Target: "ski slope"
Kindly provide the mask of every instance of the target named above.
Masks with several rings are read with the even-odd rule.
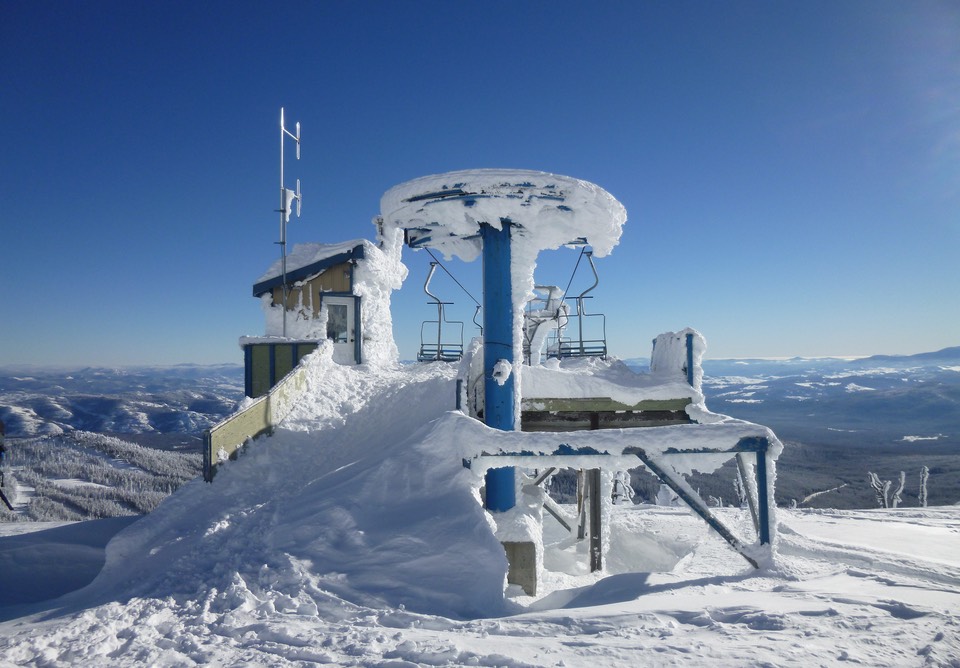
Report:
[[[213,483],[189,482],[148,515],[132,523],[89,522],[0,538],[0,665],[170,666],[215,665],[459,666],[820,665],[958,666],[960,645],[960,508],[812,512],[780,510],[776,565],[756,572],[685,509],[650,506],[614,506],[606,573],[587,574],[576,545],[565,544],[545,525],[546,541],[552,541],[540,599],[502,594],[506,559],[477,500],[477,480],[458,458],[458,433],[450,429],[456,369],[444,364],[341,367],[319,354],[311,376],[311,390],[273,436],[256,442],[236,461],[222,467]],[[723,520],[736,527],[750,521],[739,510],[727,509]],[[77,568],[64,569],[64,559],[41,558],[52,550]]]

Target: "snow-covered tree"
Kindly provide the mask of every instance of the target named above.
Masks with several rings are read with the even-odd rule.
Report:
[[[661,484],[660,488],[656,496],[656,505],[663,506],[679,506],[679,497],[665,484]]]
[[[634,495],[634,491],[630,482],[630,474],[626,471],[617,471],[614,477],[611,496],[613,505],[616,505],[622,501],[632,501]]]
[[[888,496],[891,485],[891,481],[881,481],[875,473],[868,471],[871,486],[875,491],[878,504],[881,508],[889,508]]]
[[[918,500],[920,507],[927,507],[927,483],[929,476],[929,468],[923,465],[920,476],[920,484]]]
[[[890,508],[897,508],[902,499],[901,497],[905,484],[905,472],[901,471],[900,474],[897,488],[894,490],[890,500]]]

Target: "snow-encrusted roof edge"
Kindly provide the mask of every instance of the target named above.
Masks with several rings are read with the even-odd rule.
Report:
[[[351,260],[362,260],[365,256],[365,245],[373,243],[367,240],[356,240],[339,244],[301,244],[294,247],[294,251],[287,257],[287,282],[290,283],[306,279],[338,264]],[[280,261],[274,263],[266,273],[253,285],[253,294],[256,298],[283,284]]]

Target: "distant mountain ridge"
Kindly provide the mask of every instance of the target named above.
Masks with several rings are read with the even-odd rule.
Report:
[[[949,362],[955,362],[960,361],[960,346],[955,346],[942,349],[938,351],[921,353],[910,355],[876,355],[865,358],[860,361],[913,361],[936,362],[942,361]]]

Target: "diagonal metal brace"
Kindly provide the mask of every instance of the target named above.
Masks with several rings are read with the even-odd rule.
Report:
[[[13,506],[8,499],[2,490],[0,490],[0,498],[10,511],[14,511],[15,510]]]
[[[747,561],[755,568],[759,568],[758,564],[746,551],[746,546],[721,522],[713,515],[699,496],[690,493],[685,485],[681,484],[672,474],[662,467],[641,448],[630,448],[629,451],[637,456],[643,463],[648,468],[675,493],[698,515],[725,540]]]

